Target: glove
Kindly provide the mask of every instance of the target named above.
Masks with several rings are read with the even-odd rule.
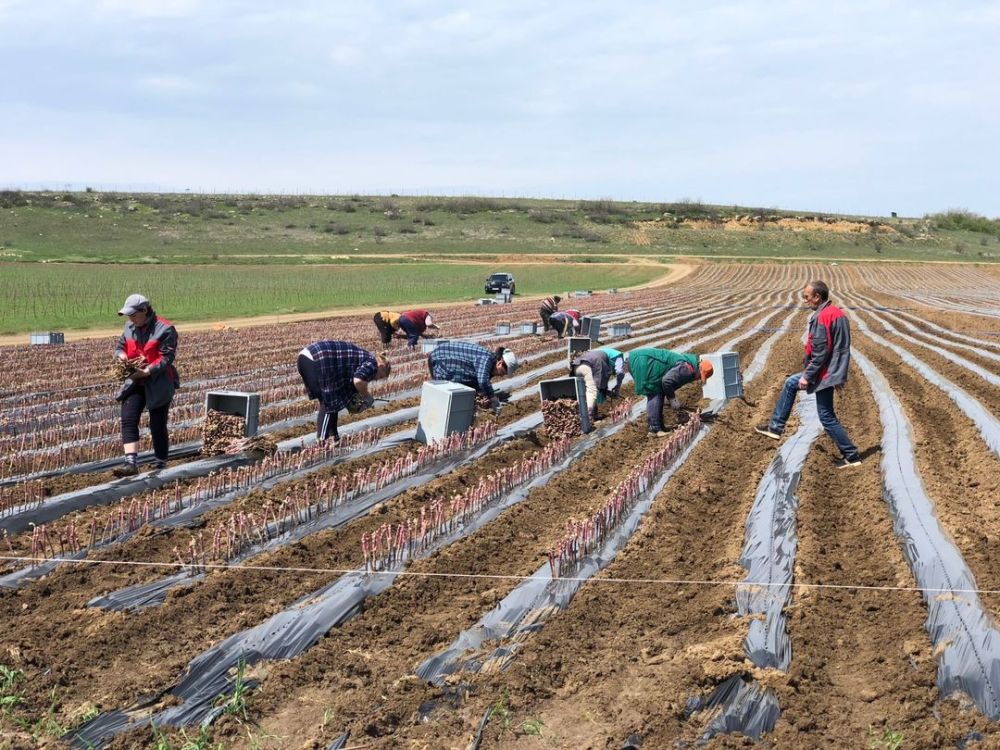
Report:
[[[675,410],[681,410],[682,406],[681,402],[675,397],[670,400],[670,406]]]
[[[347,402],[346,407],[349,413],[354,414],[360,413],[369,408],[374,404],[374,398],[371,396],[365,396],[359,393],[355,393]]]
[[[620,390],[620,386],[616,386],[611,390],[610,395],[613,398],[620,398],[621,396]]]
[[[676,412],[677,420],[677,424],[686,424],[690,420],[690,416],[687,411],[679,410]]]
[[[500,411],[501,407],[501,403],[498,397],[494,395],[491,400],[491,409],[494,415],[498,415]]]

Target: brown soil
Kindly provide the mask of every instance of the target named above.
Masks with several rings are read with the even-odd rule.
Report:
[[[1000,730],[963,702],[937,695],[935,658],[923,626],[926,609],[917,592],[811,588],[807,584],[914,586],[881,495],[878,413],[866,382],[857,370],[837,397],[839,416],[867,456],[864,466],[844,472],[832,469],[833,447],[822,435],[807,459],[799,489],[797,588],[788,611],[793,658],[789,673],[752,669],[742,651],[746,623],[734,617],[733,584],[744,576],[739,560],[747,511],[778,443],[751,433],[751,425],[766,420],[785,374],[799,369],[801,315],[773,350],[766,370],[748,387],[747,402],[732,402],[658,498],[636,534],[611,565],[524,643],[507,672],[464,676],[473,692],[455,708],[440,708],[425,723],[417,719],[417,706],[443,693],[413,678],[413,668],[469,626],[516,585],[516,580],[489,576],[525,576],[537,569],[569,520],[591,513],[633,466],[656,448],[641,419],[600,443],[567,470],[486,527],[409,568],[410,573],[306,652],[289,662],[258,664],[252,674],[263,682],[249,697],[250,723],[225,716],[212,730],[226,748],[323,748],[346,728],[355,748],[465,748],[486,709],[497,706],[482,747],[619,748],[630,731],[639,731],[647,748],[695,747],[705,717],[684,717],[685,702],[734,674],[748,674],[777,690],[783,716],[761,747],[866,747],[886,729],[903,732],[904,747],[954,747],[974,730],[985,737],[976,747],[1000,747]],[[323,531],[253,561],[265,565],[313,569],[293,574],[233,569],[210,573],[202,584],[172,593],[163,606],[130,616],[81,609],[87,597],[146,576],[121,569],[68,568],[18,592],[0,592],[0,614],[6,626],[0,645],[0,661],[25,672],[23,712],[44,716],[56,689],[61,720],[94,703],[102,710],[127,706],[137,697],[172,685],[192,657],[230,633],[251,626],[337,576],[317,569],[355,568],[360,562],[360,536],[387,520],[398,521],[437,496],[450,494],[545,444],[542,437],[528,436],[493,451],[482,460],[392,499],[367,516],[337,530]],[[920,470],[941,519],[982,586],[999,590],[1000,466],[954,403],[857,331],[853,342],[886,374],[912,422]],[[138,561],[165,554],[164,540],[149,537],[113,553]],[[150,748],[151,733],[138,731],[115,740],[115,748]],[[500,413],[505,423],[539,407],[527,398]],[[768,334],[760,332],[738,346],[744,365]],[[708,747],[743,747],[742,737],[720,737]],[[693,386],[680,392],[690,406],[699,394]],[[995,407],[996,396],[981,390],[976,396]],[[996,615],[1000,599],[986,597],[983,602]],[[732,333],[698,347],[708,351]]]

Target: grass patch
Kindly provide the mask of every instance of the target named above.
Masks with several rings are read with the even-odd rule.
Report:
[[[175,323],[261,315],[287,314],[363,306],[378,309],[383,305],[474,300],[482,296],[484,280],[498,268],[495,264],[416,263],[407,264],[286,266],[226,265],[185,266],[83,265],[13,263],[0,266],[0,332],[8,333],[118,326],[122,321],[116,314],[126,296],[137,291],[149,296],[158,312]],[[559,292],[570,289],[625,287],[650,281],[666,272],[662,267],[626,265],[518,265],[505,263],[503,269],[516,274],[518,295]]]

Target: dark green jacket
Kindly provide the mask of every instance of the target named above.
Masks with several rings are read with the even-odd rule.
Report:
[[[698,370],[698,355],[690,353],[680,353],[664,349],[650,348],[638,348],[628,353],[629,368],[633,378],[636,395],[647,396],[656,396],[661,394],[661,379],[668,371],[681,362],[685,362]]]

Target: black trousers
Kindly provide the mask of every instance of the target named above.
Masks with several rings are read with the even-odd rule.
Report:
[[[141,413],[146,406],[145,388],[139,387],[121,402],[121,430],[123,443],[133,443],[139,441],[139,425]],[[167,460],[169,451],[168,416],[170,403],[149,410],[149,425],[155,457],[161,460]]]
[[[391,325],[381,317],[380,313],[376,313],[373,317],[374,322],[380,334],[382,344],[386,346],[390,345],[394,331]]]
[[[323,441],[330,437],[339,440],[339,434],[337,429],[338,413],[332,410],[327,410],[320,399],[321,391],[319,380],[318,369],[315,362],[304,355],[300,354],[297,361],[297,368],[310,400],[318,400],[319,404],[316,423],[317,427],[316,434],[318,440]]]

